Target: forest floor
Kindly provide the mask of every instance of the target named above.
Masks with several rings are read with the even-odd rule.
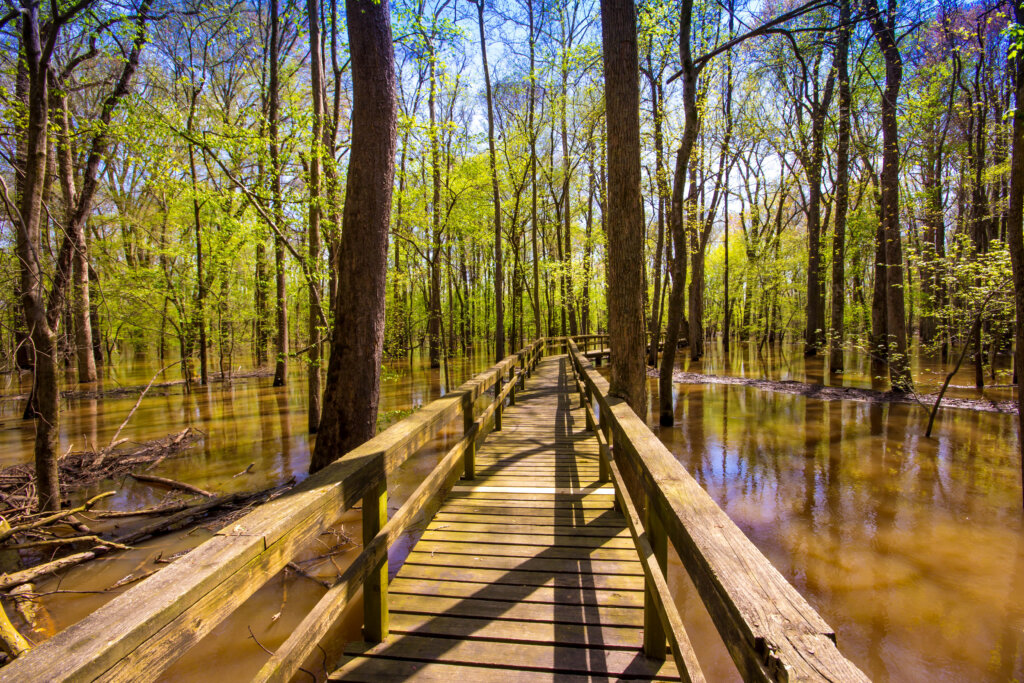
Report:
[[[703,384],[738,385],[752,387],[760,390],[801,396],[827,401],[848,400],[871,403],[920,405],[929,410],[937,398],[937,394],[905,394],[862,388],[829,386],[813,383],[790,380],[777,380],[757,379],[676,371],[672,374],[675,383],[694,385]],[[966,398],[945,396],[942,400],[941,407],[986,412],[1017,414],[1016,402],[1009,400],[997,401],[986,398]],[[658,368],[648,369],[648,377],[659,377]]]

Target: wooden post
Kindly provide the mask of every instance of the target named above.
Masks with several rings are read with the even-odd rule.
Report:
[[[364,602],[364,620],[363,635],[366,642],[382,642],[387,638],[389,629],[388,588],[388,562],[385,554],[379,567],[373,570],[366,579],[363,590]],[[382,478],[376,488],[372,488],[363,497],[363,545],[368,545],[387,522],[387,490],[386,479]]]
[[[607,460],[611,460],[613,452],[612,449],[613,444],[612,439],[612,433],[610,428],[610,424],[605,411],[602,409],[599,418],[600,428],[604,436],[608,451],[607,456]],[[602,484],[607,483],[610,479],[610,472],[605,458],[599,458],[599,480]]]
[[[509,368],[509,376],[508,381],[512,383],[512,386],[509,393],[509,402],[512,407],[516,404],[516,394],[518,383],[515,370],[515,366],[514,365]]]
[[[666,634],[656,604],[655,588],[650,581],[646,581],[644,597],[644,652],[649,657],[663,660],[666,656]],[[664,576],[667,576],[667,535],[653,505],[648,501],[646,509],[645,531],[657,562]]]
[[[495,424],[494,431],[501,431],[502,427],[502,419],[503,401],[499,401],[497,400],[503,387],[502,388],[503,378],[503,374],[500,369],[497,372],[497,377],[495,385],[495,397],[496,403],[494,416],[495,420]]]
[[[475,479],[475,466],[476,440],[475,438],[467,444],[464,456],[464,471],[463,478],[467,480],[471,480]],[[474,425],[474,417],[473,400],[468,392],[463,399],[464,435],[470,433]]]
[[[592,404],[592,391],[589,384],[584,383],[586,399],[586,403],[591,406],[591,409],[585,411],[586,419],[586,428],[588,432],[593,432],[595,428],[593,417]]]

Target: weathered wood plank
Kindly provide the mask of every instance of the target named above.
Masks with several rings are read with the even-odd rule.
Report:
[[[638,650],[642,644],[641,632],[635,627],[598,624],[590,622],[580,623],[466,618],[444,615],[432,615],[397,613],[392,618],[393,633],[408,634],[495,642],[496,644],[515,643],[587,646],[599,649],[621,649]]]
[[[487,548],[486,544],[481,544],[481,555],[456,554],[436,552],[426,553],[415,550],[410,553],[403,569],[410,564],[434,566],[444,568],[483,568],[522,572],[524,571],[585,574],[609,574],[621,576],[635,575],[642,576],[643,572],[638,562],[632,561],[626,562],[589,559],[582,560],[547,557],[543,554],[547,547],[542,545],[530,546],[539,549],[539,555],[525,558],[490,555],[486,554]]]
[[[392,642],[379,645],[360,653],[365,657],[384,657],[480,666],[518,668],[530,668],[536,670],[572,674],[588,674],[594,676],[616,676],[643,677],[664,676],[670,680],[679,680],[674,663],[650,660],[639,651],[595,650],[590,648],[508,643],[498,648],[492,643],[475,641],[407,635]]]
[[[538,571],[524,570],[512,570],[482,566],[478,564],[442,566],[413,564],[407,564],[402,567],[401,575],[406,578],[494,584],[503,584],[517,586],[543,586],[561,588],[609,590],[642,590],[644,585],[642,571],[625,574],[581,573],[574,570],[558,572],[548,568],[542,568]]]
[[[641,590],[607,590],[572,588],[562,588],[550,586],[530,586],[430,580],[397,577],[389,586],[392,593],[414,596],[429,595],[454,598],[469,598],[486,592],[487,598],[491,600],[531,603],[542,603],[576,605],[598,604],[610,607],[622,607],[643,608],[643,594]]]
[[[450,598],[439,596],[421,596],[395,595],[392,607],[394,614],[405,613],[467,617],[495,620],[510,620],[549,623],[562,623],[591,624],[597,627],[608,625],[637,628],[643,625],[643,609],[632,607],[614,607],[602,605],[581,605],[538,603],[527,603],[487,600],[485,590],[481,597],[465,598]]]

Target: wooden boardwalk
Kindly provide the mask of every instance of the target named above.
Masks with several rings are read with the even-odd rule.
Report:
[[[390,636],[381,644],[350,647],[349,658],[331,680],[432,680],[455,681],[584,680],[592,677],[649,680],[679,680],[675,662],[650,659],[643,654],[644,573],[624,518],[615,510],[613,486],[599,484],[599,447],[594,432],[588,432],[567,356],[543,358],[514,405],[505,409],[502,430],[491,434],[476,455],[476,480],[458,482],[390,585]]]

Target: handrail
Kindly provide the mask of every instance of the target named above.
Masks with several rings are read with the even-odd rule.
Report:
[[[611,448],[612,463],[635,472],[638,490],[627,492],[646,509],[648,539],[652,547],[658,548],[660,532],[672,543],[745,681],[827,680],[832,681],[867,681],[866,676],[837,650],[834,631],[772,565],[621,398],[610,396],[608,384],[571,339],[568,343],[573,368],[580,378],[586,401],[597,407],[604,434]],[[645,625],[660,621],[645,617]]]
[[[619,468],[613,459],[609,442],[610,428],[607,418],[598,422],[593,403],[582,376],[573,361],[572,367],[577,389],[584,412],[587,431],[593,431],[599,447],[599,479],[603,484],[610,479],[614,486],[617,506],[625,518],[639,556],[645,577],[644,652],[655,659],[664,659],[666,654],[666,639],[682,679],[690,683],[703,683],[705,678],[671,594],[666,579],[667,551],[664,534],[656,518],[649,518],[643,523]],[[579,349],[573,344],[577,355]]]
[[[462,440],[443,460],[439,468],[449,468],[459,457],[451,455],[462,446],[468,475],[472,475],[470,452],[486,423],[492,419],[499,429],[503,400],[514,397],[515,385],[532,369],[546,346],[541,338],[367,441],[284,495],[260,506],[159,572],[136,585],[96,611],[0,669],[0,681],[123,680],[151,680],[209,632],[290,562],[292,558],[361,498],[370,500],[381,503],[388,475],[460,415],[471,426]],[[414,510],[407,503],[400,519],[372,531],[372,547],[364,547],[365,561],[354,573],[380,571],[381,553],[407,523]],[[500,388],[478,420],[474,418],[476,399],[507,378],[515,380],[517,365],[521,370],[518,381],[510,381]],[[420,488],[409,501],[422,500]],[[386,602],[386,567],[383,598]]]
[[[507,398],[514,402],[515,391],[521,380],[512,368],[507,382],[481,414],[464,428],[464,436],[448,452],[387,523],[375,534],[367,534],[367,522],[364,521],[364,549],[356,559],[274,653],[257,674],[253,681],[289,681],[327,632],[356,596],[360,588],[364,588],[364,612],[379,620],[384,626],[371,634],[368,639],[380,643],[387,635],[387,556],[390,545],[404,533],[428,503],[444,491],[445,484],[461,463],[465,462],[464,478],[474,478],[473,466],[465,456],[472,452],[490,424],[499,431],[502,405]],[[371,597],[363,586],[376,572],[380,572],[384,584]],[[524,364],[534,365],[538,355],[532,355]],[[368,501],[364,501],[364,516],[367,509]]]

